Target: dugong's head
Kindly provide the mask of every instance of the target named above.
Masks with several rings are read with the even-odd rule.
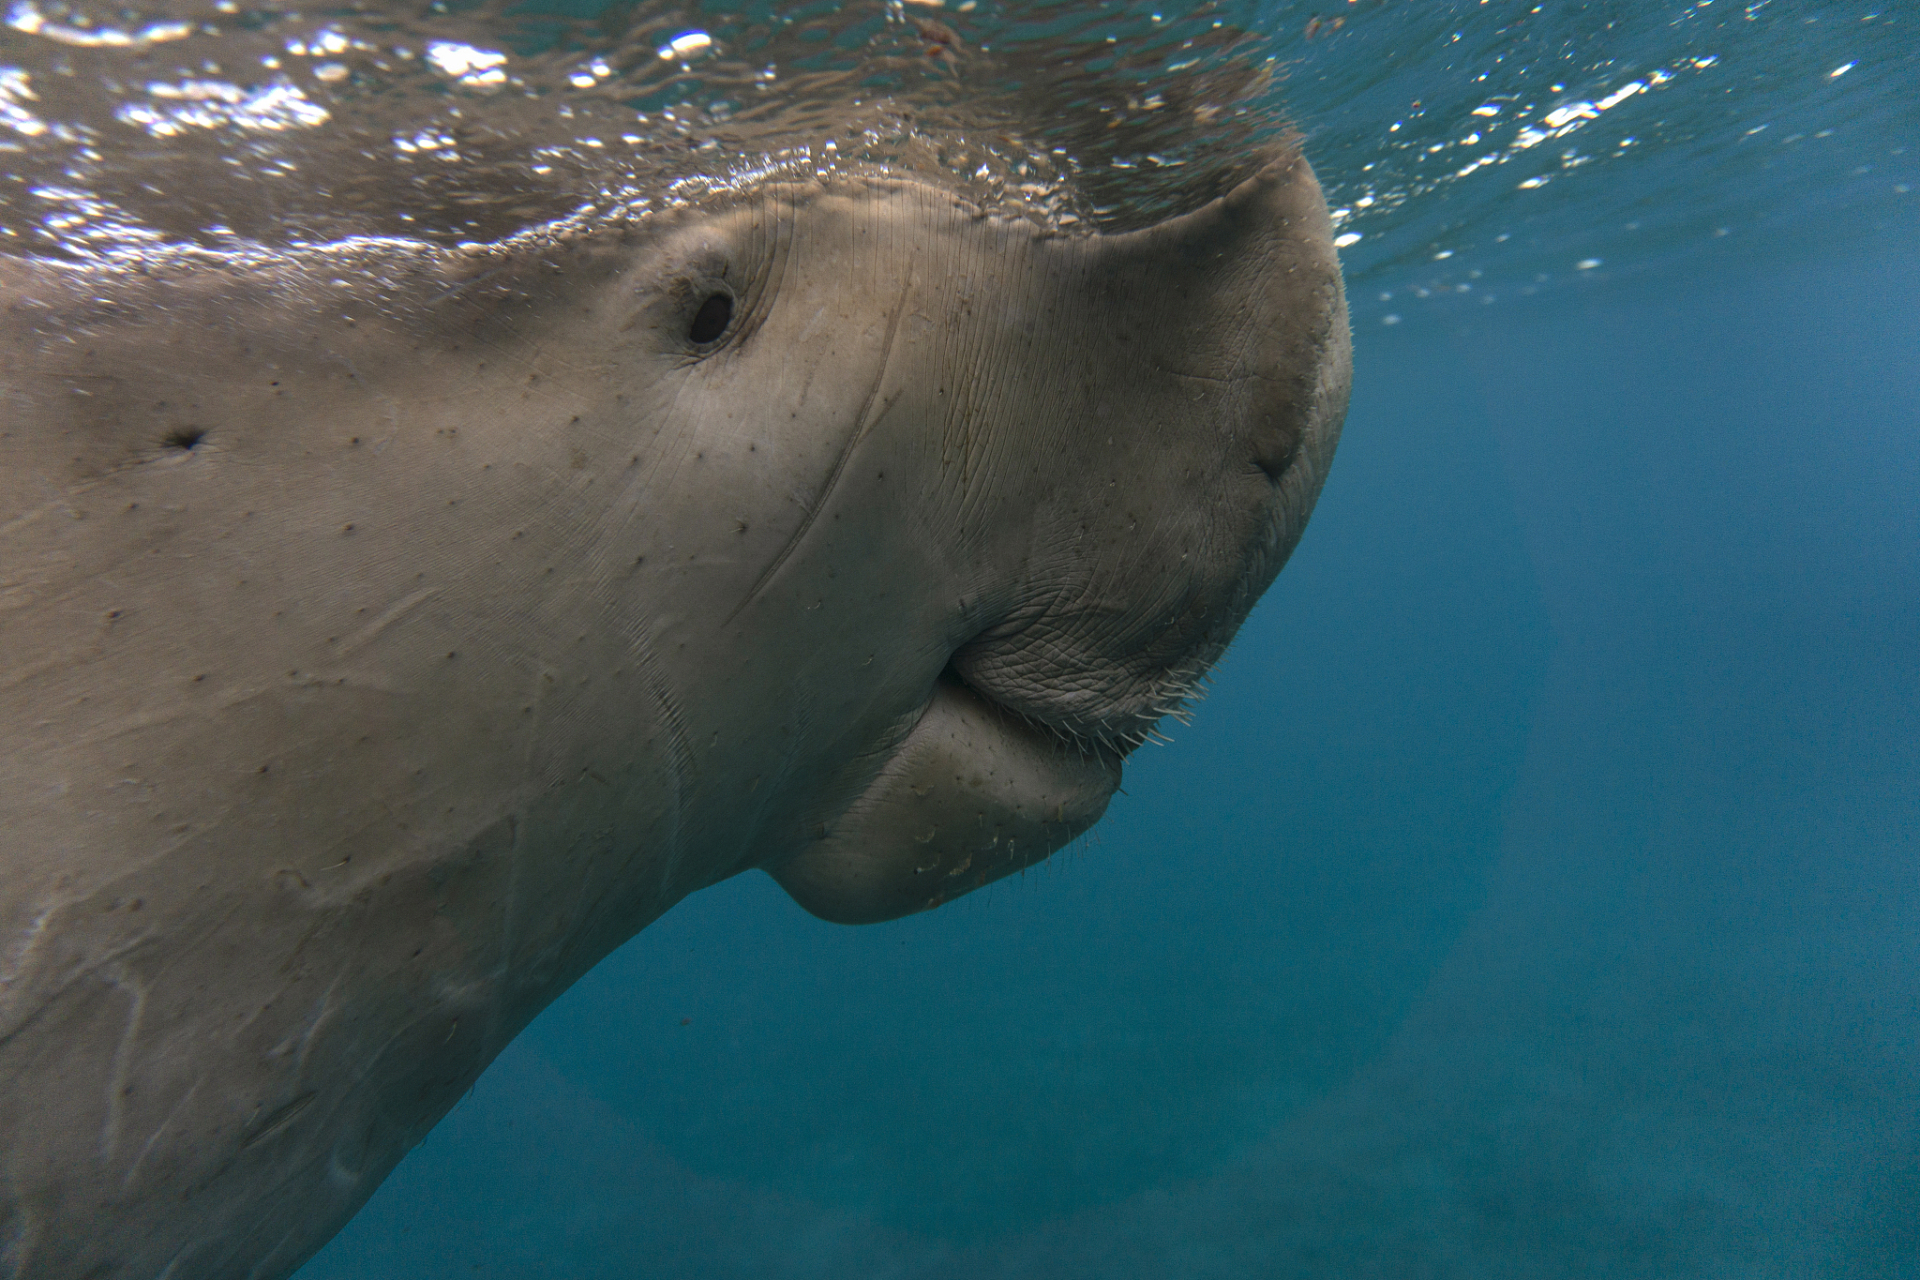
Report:
[[[762,185],[709,206],[457,252],[349,243],[255,260],[189,251],[74,267],[0,260],[0,563],[7,568],[7,643],[0,651],[0,1216],[0,1267],[47,1275],[285,1275],[342,1223],[520,1028],[590,966],[688,892],[757,866],[822,917],[865,922],[928,908],[1043,857],[1100,818],[1130,752],[1191,694],[1296,543],[1325,477],[1347,400],[1350,337],[1327,214],[1307,162],[1289,152],[1197,211],[1131,234],[1067,236],[980,212],[949,191],[907,179]]]
[[[865,656],[875,635],[888,637],[895,659],[872,678],[900,680],[903,713],[857,758],[879,770],[844,811],[823,813],[811,840],[772,852],[763,865],[808,909],[834,920],[875,920],[934,905],[1044,856],[1097,820],[1119,783],[1122,759],[1189,698],[1296,544],[1325,478],[1346,406],[1352,364],[1344,297],[1323,198],[1304,158],[1289,153],[1199,210],[1132,234],[1062,237],[972,214],[930,187],[800,198],[778,243],[763,206],[685,232],[688,284],[663,295],[661,336],[691,341],[701,413],[745,424],[777,405],[792,423],[830,424],[831,440],[805,439],[814,459],[800,505],[769,539],[764,565],[729,617],[738,627],[805,604],[844,574],[885,586],[881,600],[842,599],[833,641]]]

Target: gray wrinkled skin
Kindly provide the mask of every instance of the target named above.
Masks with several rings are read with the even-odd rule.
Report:
[[[526,1023],[607,953],[690,892],[758,866],[827,919],[874,921],[930,907],[1041,858],[1099,819],[1132,749],[1214,660],[1296,542],[1323,481],[1344,411],[1351,366],[1344,301],[1322,197],[1304,160],[1287,154],[1214,205],[1139,234],[1070,239],[979,216],[948,194],[910,182],[770,187],[725,206],[491,254],[391,249],[245,265],[189,257],[134,273],[0,263],[0,1162],[0,1272],[24,1277],[285,1277],[336,1231]],[[693,317],[716,292],[734,301],[723,336],[696,344]]]

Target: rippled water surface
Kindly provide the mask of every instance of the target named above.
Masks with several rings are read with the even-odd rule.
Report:
[[[779,174],[886,168],[946,180],[975,200],[1066,228],[1146,222],[1227,180],[1280,124],[1265,43],[1223,14],[1163,16],[1061,5],[953,12],[922,4],[510,6],[367,6],[317,13],[220,5],[139,13],[19,0],[9,14],[9,66],[0,82],[12,138],[6,232],[26,251],[82,257],[166,241],[283,245],[360,235],[411,236],[440,241],[496,240],[551,219],[631,216]]]
[[[776,173],[883,166],[942,178],[980,202],[1066,228],[1139,226],[1222,188],[1265,140],[1294,127],[1303,133],[1337,212],[1359,319],[1385,321],[1425,299],[1488,300],[1589,274],[1673,264],[1718,238],[1868,235],[1912,205],[1920,122],[1918,17],[1877,3],[1413,3],[1034,3],[558,4],[249,5],[236,0],[142,7],[69,0],[12,0],[0,49],[0,231],[15,252],[80,258],[170,243],[271,247],[365,235],[489,242],[553,219],[632,215]]]

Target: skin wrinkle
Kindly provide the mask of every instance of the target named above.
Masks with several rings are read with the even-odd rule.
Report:
[[[770,243],[766,246],[750,243],[748,260],[759,261],[764,257],[769,259],[769,266],[755,277],[756,283],[746,300],[745,315],[740,319],[737,333],[727,347],[730,352],[744,347],[762,327],[770,310],[771,300],[783,292],[791,256],[793,231],[797,223],[800,204],[796,191],[776,188],[769,195],[770,216],[754,224],[752,241],[765,237]]]
[[[990,451],[1005,432],[992,429],[1005,424],[1005,415],[997,411],[1006,401],[1011,372],[1010,361],[992,359],[991,329],[985,325],[958,324],[961,346],[956,359],[942,362],[945,367],[966,372],[949,390],[947,421],[942,424],[941,455],[944,467],[957,446],[960,475],[960,508],[958,522],[963,529],[976,526],[991,497],[990,490],[974,482],[984,468],[983,448]],[[983,260],[991,223],[977,222],[952,242],[952,252],[958,256],[968,279],[978,279],[984,270]],[[1010,287],[1020,291],[1031,285],[1030,260],[1022,255],[1007,268],[1018,274]],[[984,441],[976,445],[977,435],[984,435]],[[984,300],[971,299],[978,305],[984,306]],[[1042,423],[1052,415],[1042,415]]]
[[[779,842],[768,838],[768,812],[775,796],[784,790],[784,784],[793,777],[801,764],[802,743],[806,741],[804,727],[809,717],[811,697],[802,691],[791,714],[796,727],[776,761],[771,777],[760,776],[753,788],[754,801],[751,807],[753,815],[740,851],[733,861],[734,866],[748,866],[757,851]]]
[[[1261,381],[1276,382],[1281,381],[1254,371],[1223,376],[1214,376],[1178,371],[1156,363],[1155,370],[1168,376],[1190,381],[1197,381],[1221,386],[1238,387],[1249,381]]]
[[[639,489],[642,496],[662,489],[671,490],[686,463],[687,454],[695,451],[697,441],[691,431],[685,431],[676,437],[639,479]],[[662,416],[668,421],[682,421],[681,399],[687,387],[688,375],[684,373],[674,381],[672,392]],[[660,483],[663,472],[667,483]]]
[[[746,595],[725,618],[729,626],[771,583],[782,567],[803,542],[840,481],[855,451],[892,406],[892,399],[882,402],[879,412],[873,414],[873,406],[890,366],[901,317],[915,283],[910,276],[889,313],[878,366],[855,419],[853,428],[817,498],[803,509],[803,517],[799,526],[760,575]]]
[[[963,398],[956,403],[969,425],[963,436],[969,525],[977,528],[984,522],[972,513],[985,511],[993,495],[989,488],[970,483],[974,471],[1003,479],[1020,467],[1004,452],[1017,448],[1051,451],[1070,427],[1059,382],[1048,380],[1045,398],[1015,407],[1014,377],[1019,365],[1016,352],[999,351],[1000,359],[991,359],[986,326],[969,326],[961,331],[973,344],[960,367],[982,373],[963,381]],[[1058,281],[1058,288],[1049,291],[1055,299],[1041,320],[1051,330],[1075,320],[1078,301],[1090,292],[1092,241],[1077,239],[1037,241],[1031,254],[1018,255],[1006,269],[1018,273],[1014,288],[1018,293],[1036,289],[1043,281]],[[976,224],[964,243],[979,277],[989,274],[989,224]],[[1070,345],[1066,350],[1068,377],[1084,382],[1092,380],[1081,368],[1081,354]],[[974,447],[973,422],[987,424],[984,452]],[[992,296],[980,299],[981,307],[993,307]]]
[[[1085,669],[1080,683],[1060,678],[1061,669],[1074,669],[1074,659],[1087,637],[1110,636],[1115,630],[1111,621],[1139,613],[1143,622],[1161,612],[1171,612],[1169,596],[1144,605],[1094,604],[1117,597],[1091,578],[1085,580],[1063,610],[1058,608],[1058,599],[1018,633],[1020,649],[995,667],[995,687],[1006,693],[1016,689],[1042,692],[1049,706],[1049,717],[1035,722],[1060,724],[1070,732],[1087,732],[1104,744],[1123,749],[1136,743],[1145,726],[1138,722],[1163,700],[1152,688],[1171,676],[1173,670],[1196,661],[1187,654],[1161,672],[1125,676],[1118,688],[1110,682],[1097,682],[1093,669]],[[1047,621],[1061,611],[1069,622],[1064,631]],[[1177,630],[1178,617],[1163,632]],[[1162,586],[1168,593],[1177,589],[1170,582]],[[1120,569],[1110,569],[1117,581]],[[1202,658],[1199,666],[1211,665]]]
[[[987,536],[982,526],[988,522],[997,491],[993,479],[1007,469],[996,465],[1015,444],[1006,425],[1009,415],[1003,411],[1010,398],[1010,372],[1005,361],[993,360],[984,335],[976,335],[963,368],[980,371],[980,377],[965,379],[966,397],[955,404],[961,418],[959,434],[960,506],[956,521],[962,529],[979,530],[976,539]]]
[[[671,822],[659,885],[664,893],[674,884],[685,852],[684,823],[694,776],[694,758],[688,734],[687,721],[664,667],[658,660],[648,637],[643,629],[631,639],[631,649],[636,655],[649,692],[661,710],[661,724],[667,734],[670,789],[670,802],[666,809]]]

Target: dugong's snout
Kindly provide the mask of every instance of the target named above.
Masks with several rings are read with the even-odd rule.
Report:
[[[993,533],[959,532],[993,547],[946,668],[925,710],[862,796],[806,849],[771,870],[801,905],[831,920],[868,922],[927,908],[1044,858],[1097,821],[1120,783],[1121,761],[1188,701],[1297,542],[1326,475],[1346,407],[1352,362],[1344,296],[1325,202],[1306,160],[1294,150],[1274,158],[1224,196],[1186,215],[1133,234],[1030,244],[1027,270],[1042,283],[1026,304],[1048,332],[1036,346],[1031,323],[968,344],[969,359],[941,368],[941,384],[1019,383],[984,414],[978,401],[929,409],[927,435],[1022,460],[964,484]]]
[[[1305,159],[1296,150],[1272,159],[1225,196],[1157,227],[1097,241],[1073,304],[1089,328],[1073,353],[1087,371],[1071,404],[1059,468],[1039,499],[1020,600],[954,654],[953,671],[984,697],[1067,734],[1130,752],[1188,700],[1296,545],[1324,481],[1346,410],[1352,354],[1344,296],[1325,200]]]

